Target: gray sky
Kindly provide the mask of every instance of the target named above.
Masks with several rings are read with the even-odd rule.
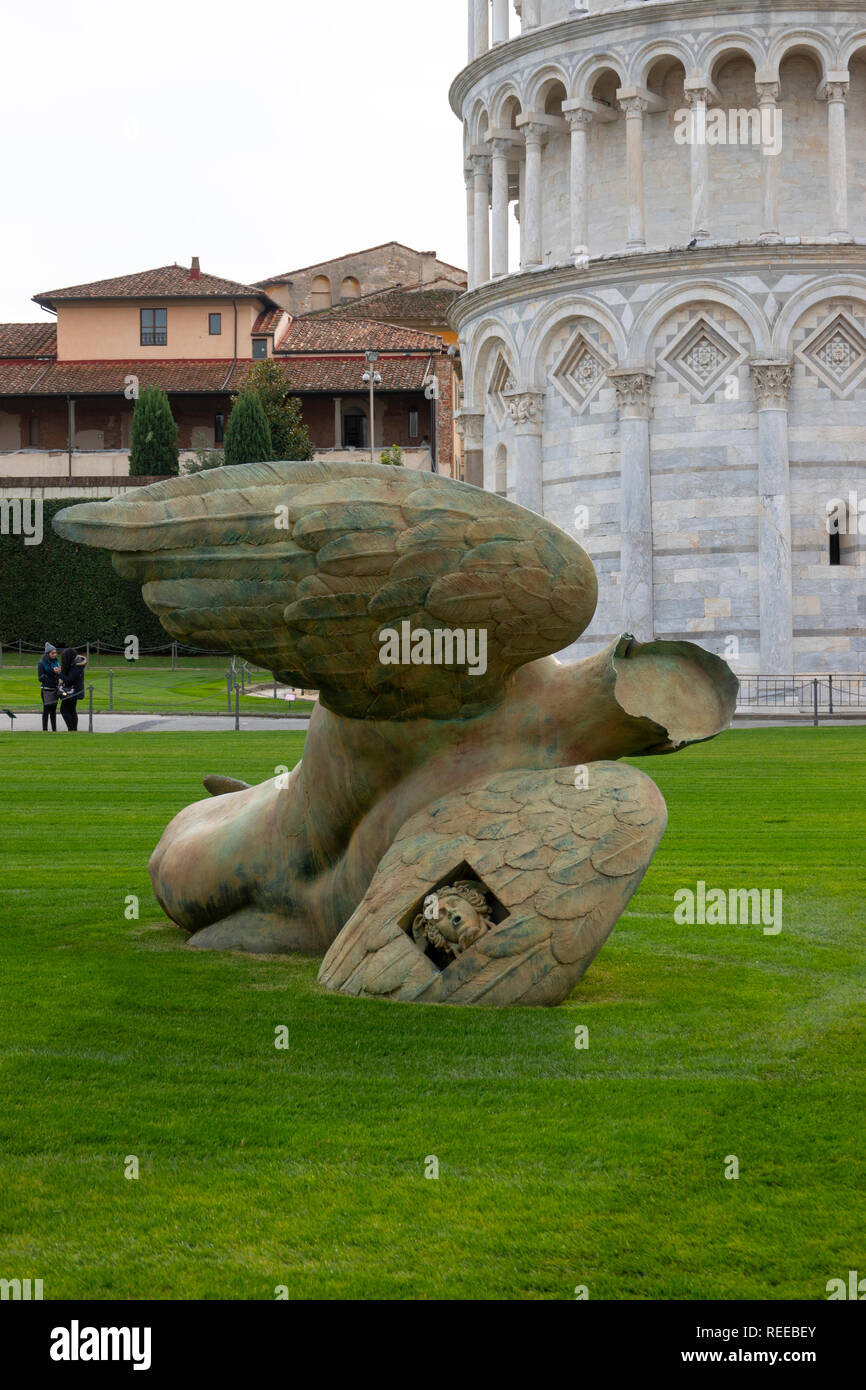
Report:
[[[1,0],[3,77],[0,87],[0,140],[5,198],[0,245],[0,321],[36,321],[46,317],[29,299],[38,292],[189,259],[199,254],[203,270],[229,278],[253,280],[393,239],[465,267],[465,212],[460,127],[447,102],[448,85],[466,60],[466,1],[360,0],[158,0],[118,4],[116,0]]]

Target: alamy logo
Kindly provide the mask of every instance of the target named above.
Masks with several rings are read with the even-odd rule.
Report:
[[[776,935],[782,931],[782,891],[778,889],[735,889],[707,888],[705,881],[697,881],[696,890],[685,888],[675,891],[674,922],[681,925],[761,925],[765,935]]]
[[[26,1301],[43,1299],[43,1279],[0,1279],[0,1300]]]
[[[847,504],[844,499],[836,497],[828,501],[826,505],[827,518],[826,525],[828,534],[837,534],[866,535],[866,498],[860,500],[856,491],[849,491]]]
[[[43,503],[41,499],[13,497],[0,499],[0,534],[7,535],[23,536],[25,545],[40,545],[43,538]]]
[[[51,1333],[50,1358],[55,1361],[117,1361],[132,1362],[134,1370],[149,1370],[151,1365],[151,1328],[146,1328],[80,1326],[78,1320],[72,1320],[69,1327],[55,1327]]]
[[[759,108],[733,108],[726,111],[715,108],[709,111],[702,106],[694,110],[687,108],[678,109],[674,114],[675,123],[674,138],[676,143],[682,145],[761,145],[762,155],[774,157],[780,153],[782,146],[782,111],[774,106],[763,106]]]
[[[847,1285],[843,1278],[834,1278],[829,1280],[826,1285],[828,1300],[853,1300],[866,1301],[866,1278],[858,1278],[858,1271],[849,1270]]]
[[[487,670],[487,629],[438,629],[432,632],[426,629],[412,629],[410,621],[403,621],[399,632],[393,628],[386,628],[379,633],[380,651],[379,660],[382,665],[429,665],[466,667],[471,676],[483,676]]]

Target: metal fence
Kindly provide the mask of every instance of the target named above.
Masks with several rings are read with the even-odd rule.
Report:
[[[821,714],[828,715],[852,713],[866,709],[866,675],[851,675],[827,673],[823,675],[803,676],[770,676],[758,675],[741,677],[737,709],[748,708],[764,710],[771,709],[784,713],[813,714],[813,723],[817,723]]]

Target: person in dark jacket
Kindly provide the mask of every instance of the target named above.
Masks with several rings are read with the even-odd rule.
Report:
[[[60,655],[59,693],[61,698],[60,712],[68,731],[73,732],[78,730],[77,701],[85,696],[84,669],[86,665],[86,658],[78,653],[72,648],[67,648]]]
[[[42,706],[42,730],[47,731],[50,723],[52,732],[57,730],[57,710],[60,667],[56,648],[54,644],[46,642],[43,656],[38,666],[38,676],[41,690]]]

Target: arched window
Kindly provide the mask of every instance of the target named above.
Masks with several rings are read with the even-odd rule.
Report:
[[[312,306],[314,310],[331,307],[332,301],[331,284],[328,276],[315,276],[312,282]]]
[[[354,276],[348,276],[343,279],[341,289],[341,299],[356,299],[360,297],[361,289],[359,281]]]

